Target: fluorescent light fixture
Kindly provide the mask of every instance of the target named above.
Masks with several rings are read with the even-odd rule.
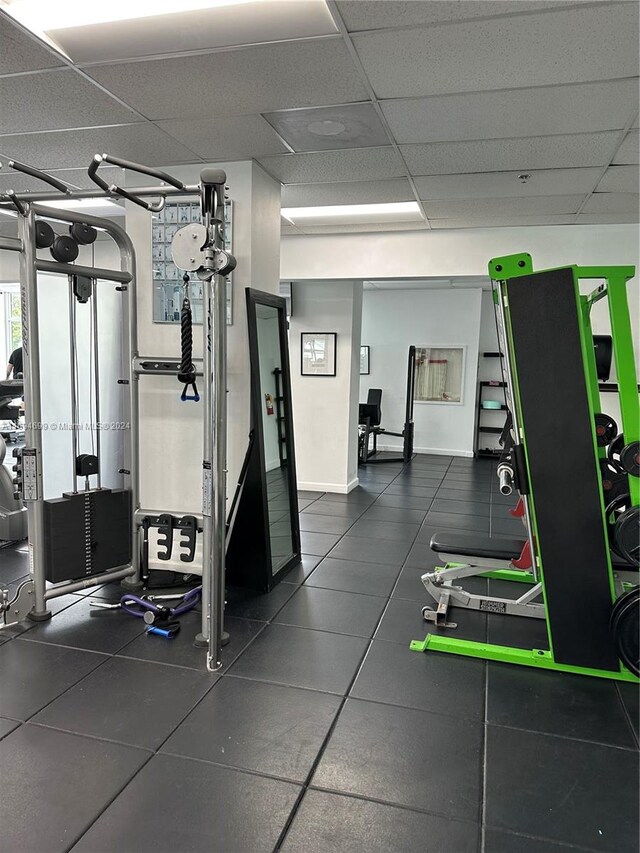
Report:
[[[245,4],[252,2],[266,2],[266,0],[104,0],[104,2],[86,2],[82,3],[77,0],[0,0],[0,8],[33,32],[43,33],[53,30],[178,13]]]
[[[396,215],[400,218],[406,214],[412,214],[412,218],[421,213],[416,201],[406,202],[346,205],[336,205],[308,207],[282,208],[281,215],[291,222],[303,219],[333,218],[366,217],[374,217],[381,214],[386,217]]]

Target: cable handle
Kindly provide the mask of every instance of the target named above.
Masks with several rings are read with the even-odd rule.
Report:
[[[183,279],[185,295],[183,300],[181,314],[181,361],[178,379],[184,386],[181,396],[181,401],[191,401],[198,402],[200,398],[195,381],[196,377],[195,367],[193,363],[193,322],[191,306],[189,296],[189,276],[185,272]],[[190,387],[193,391],[192,395],[188,393]]]

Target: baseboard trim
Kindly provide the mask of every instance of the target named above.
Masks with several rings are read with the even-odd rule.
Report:
[[[474,454],[473,451],[462,450],[458,449],[445,449],[426,447],[414,447],[413,449],[415,454],[443,455],[469,458],[473,458]],[[378,441],[378,450],[394,452],[402,454],[402,445],[384,445]]]
[[[323,483],[318,482],[298,481],[297,487],[299,491],[317,491],[344,494],[350,493],[353,489],[357,487],[360,480],[356,477],[347,484]]]

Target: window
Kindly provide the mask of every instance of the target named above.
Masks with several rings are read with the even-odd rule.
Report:
[[[415,389],[415,402],[461,403],[464,377],[464,347],[438,347],[416,346]]]

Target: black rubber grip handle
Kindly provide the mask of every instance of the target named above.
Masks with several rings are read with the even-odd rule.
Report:
[[[168,180],[178,188],[183,188],[182,184],[171,177],[161,172],[157,172],[146,167],[104,154],[100,155],[96,154],[93,159],[88,169],[88,174],[92,181],[108,194],[125,198],[148,211],[157,212],[163,209],[165,202],[164,196],[157,202],[148,202],[124,189],[114,184],[109,186],[98,174],[98,170],[102,162],[106,162],[156,177],[161,180]],[[160,193],[161,188],[157,188]]]
[[[153,177],[174,187],[181,190],[186,186],[180,181],[167,173],[149,167],[106,154],[102,154],[102,160],[116,166]]]
[[[19,172],[23,173],[40,180],[46,183],[65,194],[70,194],[72,191],[68,186],[50,175],[36,168],[14,160],[8,160],[9,167]]]

